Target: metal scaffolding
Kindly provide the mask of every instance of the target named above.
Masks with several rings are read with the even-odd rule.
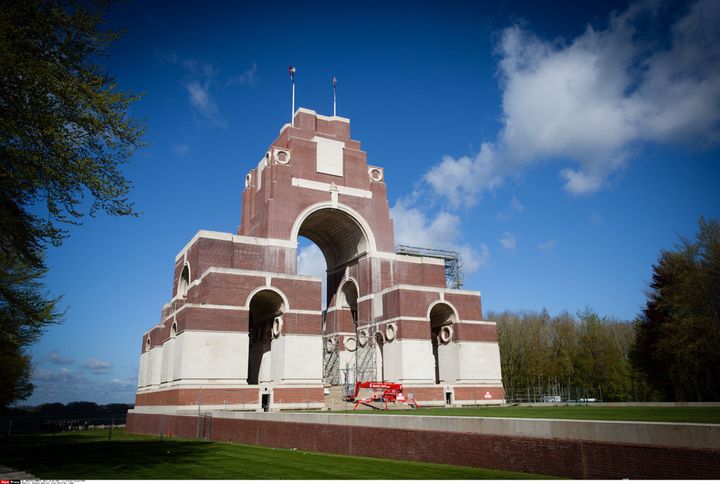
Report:
[[[462,261],[461,256],[458,252],[438,249],[425,248],[402,245],[395,246],[396,254],[426,257],[433,257],[443,259],[445,264],[446,282],[448,288],[458,289],[462,287],[463,283]]]

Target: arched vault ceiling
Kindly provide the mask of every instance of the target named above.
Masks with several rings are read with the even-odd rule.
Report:
[[[302,224],[298,235],[308,238],[316,244],[324,254],[329,270],[366,252],[368,245],[366,237],[359,224],[349,215],[344,211],[333,209],[323,209],[309,215]]]
[[[260,321],[272,317],[281,312],[283,304],[283,300],[281,296],[275,292],[270,290],[262,290],[253,296],[250,302],[250,310],[252,321]]]
[[[449,305],[442,303],[437,303],[432,309],[430,314],[431,326],[437,326],[446,324],[447,322],[455,320],[456,316],[453,310]]]

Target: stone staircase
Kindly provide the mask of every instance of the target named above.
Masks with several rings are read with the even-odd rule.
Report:
[[[342,397],[343,397],[343,385],[337,385],[326,388],[330,393],[325,395],[325,407],[329,410],[352,410],[354,406],[354,403],[345,402]]]

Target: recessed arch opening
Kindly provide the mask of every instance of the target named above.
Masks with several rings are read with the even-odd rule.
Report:
[[[190,274],[189,265],[185,264],[182,271],[178,284],[178,289],[176,294],[183,298],[187,297],[187,293],[190,283]]]
[[[357,309],[358,291],[357,284],[352,280],[348,278],[342,285],[337,297],[338,307],[344,309],[349,309],[351,312],[352,318],[356,331],[358,326]]]
[[[331,271],[337,269],[348,262],[369,251],[368,237],[360,224],[353,216],[341,209],[329,208],[322,208],[311,213],[301,222],[297,235],[307,238],[317,245],[325,257],[327,264],[327,269]]]
[[[431,330],[431,337],[433,357],[435,366],[435,383],[438,384],[441,382],[441,371],[440,356],[441,346],[448,342],[443,340],[450,334],[446,328],[458,319],[454,309],[448,304],[440,302],[434,305],[430,310],[429,315]]]
[[[271,289],[263,289],[253,295],[249,303],[249,313],[248,336],[249,340],[248,353],[248,384],[258,384],[272,381],[272,362],[271,353],[273,340],[280,335],[274,336],[272,330],[275,319],[282,316],[285,309],[283,297],[277,292]]]

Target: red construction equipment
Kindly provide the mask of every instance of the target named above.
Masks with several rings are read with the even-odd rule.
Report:
[[[387,410],[388,403],[399,403],[406,404],[414,408],[418,408],[419,406],[412,395],[408,397],[403,392],[402,383],[384,382],[369,381],[367,382],[355,382],[354,395],[349,395],[345,398],[351,402],[355,401],[354,411],[360,404],[365,405],[375,409],[381,409],[371,404],[374,403],[384,403],[384,409]],[[373,396],[357,400],[360,390],[364,388],[373,390]]]

